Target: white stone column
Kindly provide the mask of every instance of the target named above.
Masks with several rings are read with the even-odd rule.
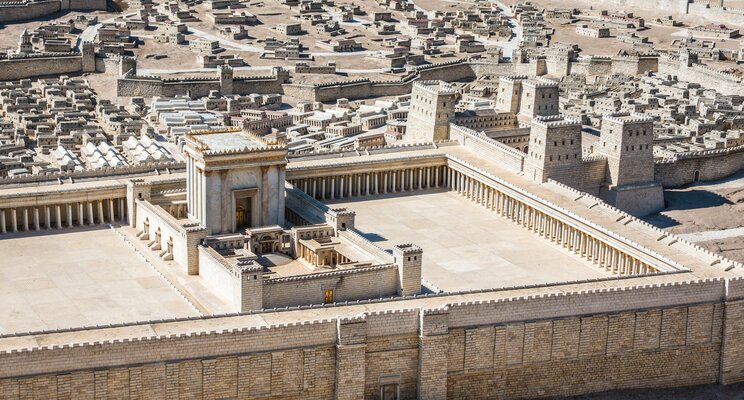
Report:
[[[12,208],[11,211],[11,220],[12,226],[11,228],[12,232],[17,232],[18,230],[17,210],[16,208]]]
[[[103,224],[105,223],[104,216],[103,208],[103,204],[102,200],[100,200],[96,202],[97,204],[97,209],[99,220],[99,224]]]
[[[123,223],[127,222],[126,201],[126,199],[119,199],[119,221]],[[186,212],[188,213],[192,213],[192,211],[188,209],[188,203]]]
[[[312,197],[316,199],[317,199],[317,178],[313,178],[312,181]]]
[[[61,206],[59,205],[55,205],[55,217],[56,227],[57,229],[61,229],[62,228],[61,213]]]
[[[116,222],[115,217],[115,212],[114,201],[113,199],[109,199],[109,222],[113,224],[114,223]],[[184,213],[179,213],[182,214],[186,214]]]
[[[40,230],[40,218],[39,211],[38,207],[33,207],[33,227],[35,231],[36,231]]]
[[[331,184],[330,185],[330,199],[335,199],[335,177],[331,176],[330,179]]]
[[[7,232],[6,223],[5,209],[0,209],[0,233],[5,233]]]
[[[94,217],[93,204],[91,201],[87,201],[89,202],[86,202],[88,215],[88,224],[90,225],[94,225]]]
[[[424,188],[423,182],[424,178],[424,173],[423,168],[419,168],[418,171],[418,189],[420,190]]]
[[[29,231],[29,217],[28,208],[23,208],[23,230],[25,231]]]
[[[321,190],[320,199],[323,200],[326,198],[326,184],[327,178],[323,177],[321,181]]]
[[[365,175],[365,195],[368,196],[371,194],[371,177],[372,173],[368,173],[366,174]]]
[[[67,224],[69,228],[72,228],[74,224],[73,219],[73,213],[72,204],[67,204],[66,211],[67,209]]]
[[[344,194],[344,183],[346,179],[346,177],[345,176],[341,176],[339,179],[339,198],[342,199],[345,197]]]
[[[51,213],[50,206],[44,206],[45,220],[45,225],[46,229],[52,229],[51,217]]]
[[[394,193],[397,191],[396,188],[396,179],[397,171],[393,171],[392,173],[391,171],[391,183],[392,193]]]

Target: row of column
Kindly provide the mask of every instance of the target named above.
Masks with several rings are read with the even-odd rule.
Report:
[[[292,184],[309,195],[319,200],[330,199],[340,199],[357,196],[365,196],[436,188],[447,184],[446,166],[432,166],[430,167],[408,168],[399,170],[379,171],[342,175],[308,178],[293,180]]]
[[[579,255],[598,267],[614,274],[621,275],[631,275],[655,272],[654,268],[640,260],[598,239],[518,200],[477,179],[453,169],[449,169],[450,189],[494,211],[527,229]]]
[[[0,209],[0,233],[24,231],[36,231],[44,229],[61,229],[67,227],[112,223],[119,221],[123,223],[126,219],[126,199],[120,198],[50,205],[29,207],[20,207]]]

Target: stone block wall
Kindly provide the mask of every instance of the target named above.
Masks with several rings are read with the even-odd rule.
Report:
[[[339,302],[396,296],[398,292],[398,273],[396,267],[389,265],[378,267],[373,267],[357,270],[350,270],[334,272],[313,276],[305,276],[271,279],[264,282],[263,295],[263,302],[264,308],[272,308],[299,305],[322,304],[324,299],[324,289],[333,289],[334,302]]]
[[[17,80],[31,77],[77,73],[82,71],[82,57],[78,54],[72,54],[68,56],[49,57],[37,58],[8,59],[0,60],[0,81],[9,80]],[[0,16],[6,10],[0,8]]]
[[[107,6],[106,0],[41,0],[43,1],[24,2],[20,2],[16,5],[6,5],[0,6],[0,22],[10,22],[34,19],[58,12],[71,11],[79,11],[106,10]]]
[[[726,150],[703,152],[697,155],[686,156],[673,161],[665,161],[655,163],[655,180],[660,183],[666,188],[670,188],[682,186],[694,182],[696,178],[701,181],[705,181],[721,179],[729,176],[744,168],[744,148],[732,148]]]
[[[234,327],[260,325],[264,319],[253,316],[218,317],[208,321],[176,321],[121,327],[104,327],[84,333],[92,342],[72,345],[77,333],[46,333],[36,337],[0,338],[2,344],[58,343],[54,346],[0,353],[0,399],[177,398],[213,399],[226,398],[379,399],[382,384],[394,384],[402,399],[527,398],[576,395],[605,390],[680,386],[744,380],[744,347],[739,339],[744,329],[744,308],[739,304],[744,297],[742,279],[733,279],[570,292],[557,288],[545,288],[549,295],[509,298],[510,291],[491,292],[492,301],[462,303],[459,296],[440,296],[441,308],[421,309],[422,301],[409,299],[410,309],[401,308],[399,302],[378,303],[376,312],[360,312],[363,308],[355,305],[316,309],[311,315],[334,315],[334,319],[302,322],[303,311],[288,311],[296,316],[277,314],[278,320],[297,319],[296,324],[198,332],[197,327]]]

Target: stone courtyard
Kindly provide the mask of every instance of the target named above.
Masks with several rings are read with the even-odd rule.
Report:
[[[425,249],[422,277],[444,292],[541,284],[607,277],[607,273],[591,267],[576,256],[538,238],[508,221],[453,192],[424,191],[408,196],[384,196],[329,203],[335,205],[342,205],[357,212],[357,228],[368,239],[384,249],[390,248],[392,244],[410,240]]]
[[[17,234],[0,241],[1,264],[13,267],[0,269],[0,303],[4,305],[0,311],[0,334],[101,325],[144,320],[178,317],[197,316],[197,312],[143,260],[111,229],[104,228],[92,229],[79,228],[50,235]]]

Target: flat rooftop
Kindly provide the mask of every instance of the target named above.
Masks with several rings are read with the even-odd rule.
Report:
[[[197,140],[207,146],[209,150],[223,151],[238,150],[246,148],[259,148],[266,147],[265,144],[252,138],[241,132],[219,132],[217,133],[212,133],[202,134],[195,136]]]
[[[108,324],[198,315],[195,309],[110,228],[83,229],[68,229],[55,233],[43,230],[37,234],[6,234],[0,241],[0,305],[0,334]]]
[[[609,273],[597,269],[573,254],[560,248],[488,210],[453,192],[424,191],[409,195],[395,196],[390,195],[345,201],[336,200],[327,204],[342,204],[356,212],[355,228],[367,238],[383,249],[391,249],[395,244],[414,243],[423,249],[423,278],[445,291],[458,291],[472,289],[502,288],[523,285],[542,284],[609,277]]]

